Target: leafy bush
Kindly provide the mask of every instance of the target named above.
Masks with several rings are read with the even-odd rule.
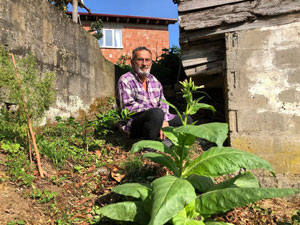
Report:
[[[210,219],[210,217],[215,214],[223,213],[238,206],[243,206],[261,199],[268,198],[281,197],[294,194],[299,193],[300,189],[284,188],[260,188],[258,181],[254,175],[249,171],[243,172],[221,183],[215,183],[214,178],[220,176],[230,174],[237,172],[242,168],[250,170],[257,168],[261,168],[269,171],[274,175],[274,171],[269,163],[263,159],[250,153],[229,147],[224,147],[223,144],[227,137],[228,129],[228,125],[224,123],[211,123],[198,126],[194,125],[187,125],[186,121],[179,115],[184,125],[177,128],[169,127],[163,128],[164,133],[173,143],[173,147],[167,147],[163,143],[155,141],[141,141],[133,145],[131,153],[137,152],[143,148],[155,148],[158,152],[145,153],[143,157],[165,166],[175,175],[170,175],[159,178],[155,180],[150,184],[128,183],[114,188],[113,191],[119,194],[135,198],[135,201],[127,201],[108,205],[95,211],[102,219],[107,218],[118,221],[131,221],[141,224],[158,225],[168,223],[172,223],[176,225],[187,224],[218,224]],[[195,114],[201,108],[214,110],[211,106],[199,103],[200,99],[193,100],[192,93],[199,89],[191,80],[182,82],[183,87],[182,91],[187,103],[185,115]],[[196,138],[202,138],[212,142],[216,143],[217,147],[213,147],[193,160],[188,160],[190,146],[195,142]]]
[[[32,54],[24,58],[17,61],[18,69],[18,73],[20,77],[19,82],[16,76],[9,54],[0,46],[0,103],[4,104],[0,108],[0,138],[13,140],[23,144],[26,143],[27,133],[27,120],[23,103],[24,99],[26,100],[26,111],[30,119],[37,125],[43,117],[45,112],[54,100],[54,83],[55,77],[53,73],[42,74],[38,71],[36,62]]]

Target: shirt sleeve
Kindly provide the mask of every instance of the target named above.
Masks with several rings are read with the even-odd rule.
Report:
[[[120,109],[122,110],[126,108],[131,112],[140,112],[144,111],[148,108],[145,104],[141,104],[136,101],[135,98],[135,94],[133,90],[133,87],[130,86],[130,83],[123,80],[119,80],[118,85],[118,92],[120,104]]]

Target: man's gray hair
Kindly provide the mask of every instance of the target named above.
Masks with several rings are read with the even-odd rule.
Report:
[[[136,48],[132,51],[132,59],[135,59],[136,53],[138,51],[146,50],[147,51],[151,54],[151,59],[152,57],[152,53],[147,47],[141,46]]]

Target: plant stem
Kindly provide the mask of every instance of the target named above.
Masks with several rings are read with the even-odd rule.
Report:
[[[43,171],[41,165],[39,152],[37,148],[36,142],[35,135],[33,131],[30,117],[27,111],[26,102],[25,96],[24,96],[22,92],[21,95],[23,104],[24,112],[27,119],[28,127],[31,137],[33,144],[34,149],[36,154],[37,162],[37,164],[40,176],[43,178],[44,176]],[[21,84],[20,79],[18,73],[17,67],[15,61],[14,55],[11,52],[10,56],[11,54],[12,59],[16,74],[17,81],[19,86],[20,90],[22,90],[21,88]]]
[[[31,147],[31,142],[29,130],[27,134],[28,140],[29,152],[30,164],[33,164],[32,154]]]

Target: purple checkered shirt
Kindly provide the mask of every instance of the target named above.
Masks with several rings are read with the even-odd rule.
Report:
[[[132,72],[127,73],[122,75],[118,81],[117,96],[117,104],[120,111],[126,108],[131,112],[142,112],[148,109],[153,108],[161,108],[164,113],[164,120],[169,121],[173,119],[175,115],[169,113],[169,106],[160,100],[166,99],[163,94],[163,89],[161,84],[153,75],[149,74],[146,81],[147,83],[147,91],[143,88],[142,83],[139,77],[136,73]],[[121,127],[125,132],[129,134],[132,121],[132,117],[126,124]]]

